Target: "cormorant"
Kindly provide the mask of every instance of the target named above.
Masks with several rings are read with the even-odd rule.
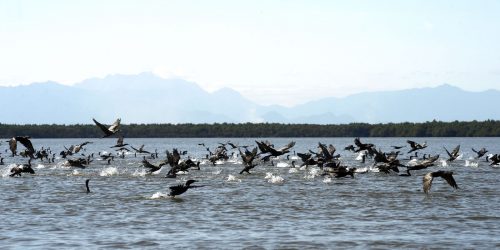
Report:
[[[170,191],[169,196],[174,197],[179,195],[187,191],[187,190],[191,188],[196,188],[201,187],[203,186],[191,186],[192,183],[197,182],[196,180],[189,180],[183,185],[170,186]]]
[[[446,180],[449,185],[458,190],[458,186],[455,181],[453,177],[453,172],[449,171],[445,171],[439,170],[441,171],[431,172],[427,173],[423,178],[423,189],[426,194],[430,191],[434,177],[440,177]]]
[[[89,193],[90,193],[89,184],[90,179],[87,179],[85,182],[86,188],[86,192]]]

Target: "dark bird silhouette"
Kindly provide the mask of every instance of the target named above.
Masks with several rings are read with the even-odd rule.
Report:
[[[354,145],[348,145],[348,146],[344,148],[344,150],[349,151],[355,152],[355,149]]]
[[[499,165],[500,163],[500,158],[498,154],[496,154],[490,157],[489,158],[490,162],[491,160],[490,166],[497,165]],[[488,157],[487,158],[488,160]]]
[[[459,155],[460,145],[459,145],[455,147],[451,153],[444,147],[443,147],[447,153],[449,157],[449,159],[447,161],[451,162],[458,158]]]
[[[12,138],[8,141],[6,142],[9,142],[9,148],[12,154],[12,156],[18,155],[17,154],[17,142],[14,136],[13,138]]]
[[[184,184],[182,185],[170,186],[170,191],[169,196],[174,197],[184,193],[185,192],[189,189],[192,188],[196,188],[201,187],[203,186],[191,186],[192,183],[197,182],[196,180],[189,180]]]
[[[144,155],[142,162],[142,163],[144,167],[148,168],[147,172],[150,174],[159,170],[160,170],[163,165],[160,164],[160,166],[156,166],[152,164],[146,160],[145,156]]]
[[[405,147],[407,146],[390,146],[395,149],[400,149]]]
[[[293,147],[295,144],[294,140],[283,147],[278,149],[276,149],[271,145],[268,144],[264,142],[260,142],[256,141],[257,144],[262,154],[268,153],[272,156],[277,157],[290,152],[289,149]]]
[[[16,176],[16,175],[20,177],[21,175],[21,173],[26,173],[35,174],[35,171],[32,169],[31,164],[31,158],[30,158],[27,165],[19,165],[14,167],[10,170],[11,174],[8,176],[12,177]]]
[[[17,142],[20,142],[26,149],[25,153],[27,155],[25,156],[30,156],[30,158],[34,158],[33,154],[35,153],[35,150],[30,140],[30,137],[28,136],[16,136],[9,140],[10,151],[11,150],[13,156],[16,155],[17,146]]]
[[[123,136],[119,136],[119,138],[117,140],[116,144],[110,148],[116,147],[119,148],[124,148],[122,147],[126,146],[130,144],[124,144],[124,138]]]
[[[473,148],[472,147],[472,151],[476,153],[477,155],[476,159],[477,158],[478,159],[485,155],[488,151],[484,148],[482,148],[478,151],[477,151]]]
[[[407,143],[410,145],[411,149],[411,150],[407,152],[409,153],[426,148],[427,147],[427,143],[425,142],[422,144],[420,144],[410,140],[407,140]]]
[[[130,146],[132,149],[136,151],[136,153],[141,153],[152,154],[148,151],[144,150],[144,144],[140,146],[139,149],[135,148],[132,146]]]
[[[354,144],[358,147],[355,151],[355,152],[359,152],[365,150],[370,151],[371,153],[373,146],[374,148],[374,144],[367,143],[363,143],[361,142],[359,137],[354,139]]]
[[[458,189],[458,185],[456,184],[455,180],[452,175],[453,175],[453,172],[449,171],[445,171],[439,170],[441,171],[431,172],[427,173],[423,178],[423,189],[426,194],[428,194],[431,188],[433,180],[436,177],[440,177],[446,180],[449,185],[456,189]]]
[[[86,188],[86,192],[89,193],[90,193],[89,184],[90,179],[87,179],[85,182]]]
[[[119,131],[120,131],[120,124],[121,120],[119,117],[110,127],[106,127],[106,126],[93,119],[94,123],[104,132],[103,138],[111,136],[115,134]]]

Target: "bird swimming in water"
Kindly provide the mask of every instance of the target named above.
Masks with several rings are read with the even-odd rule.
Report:
[[[440,177],[446,180],[448,184],[452,187],[458,190],[458,186],[452,175],[453,175],[453,172],[449,171],[445,171],[439,170],[441,171],[431,172],[427,173],[423,178],[423,191],[427,194],[428,194],[431,188],[433,180],[436,177]]]
[[[203,186],[191,186],[192,183],[197,182],[196,180],[189,180],[184,184],[174,186],[170,186],[170,191],[169,196],[174,197],[184,193],[185,192],[189,189],[192,188],[196,188],[201,187]]]
[[[87,179],[85,182],[86,188],[86,192],[89,193],[90,193],[89,184],[90,179]]]
[[[103,138],[111,136],[115,134],[119,131],[120,131],[120,124],[121,120],[119,117],[109,128],[95,120],[96,119],[93,119],[94,123],[104,132]]]

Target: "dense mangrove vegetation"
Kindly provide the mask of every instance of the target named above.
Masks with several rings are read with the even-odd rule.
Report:
[[[239,124],[227,123],[203,124],[122,124],[121,133],[124,137],[135,138],[172,138],[195,137],[493,137],[500,136],[500,121],[488,120],[487,121],[451,122],[444,122],[436,121],[421,123],[398,123],[376,124],[361,123],[321,125],[301,124],[255,123],[243,123]],[[17,125],[0,123],[0,138],[7,138],[17,135],[28,135],[34,138],[91,138],[100,137],[102,132],[93,124],[60,125],[54,124],[45,124],[39,125],[35,124]]]

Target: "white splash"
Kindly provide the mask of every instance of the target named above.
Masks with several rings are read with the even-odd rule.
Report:
[[[325,183],[331,183],[332,181],[333,180],[329,177],[325,177],[323,181]]]
[[[157,192],[151,196],[150,199],[158,199],[165,198],[169,197],[169,195],[165,193],[159,192]]]
[[[75,171],[74,169],[70,175],[75,176],[81,175],[81,174],[76,168]]]
[[[303,177],[306,179],[313,179],[317,176],[319,175],[320,169],[318,168],[311,168],[308,173],[307,172],[305,176]]]
[[[10,173],[11,169],[17,166],[16,164],[9,164],[7,167],[2,169],[1,173],[2,177],[8,177],[11,173],[11,171]]]
[[[284,162],[278,162],[276,165],[276,167],[283,168],[291,167],[290,166],[288,163]]]
[[[301,158],[299,157],[294,155],[289,158],[292,160],[298,160]]]
[[[462,160],[462,159],[464,156],[464,154],[460,154],[456,159],[458,160]]]
[[[276,184],[280,184],[284,182],[284,178],[280,177],[282,176],[275,175],[272,173],[268,173],[270,172],[266,173],[266,175],[265,179],[268,179],[268,182],[271,183]]]
[[[468,167],[478,167],[479,163],[477,162],[466,160],[465,162],[465,166]]]
[[[447,161],[445,160],[440,160],[441,166],[442,167],[447,167],[448,165]]]
[[[45,168],[45,165],[41,164],[38,164],[36,168],[38,169],[42,169]]]
[[[291,173],[297,173],[299,170],[295,168],[290,168],[288,172]]]
[[[356,160],[360,161],[364,158],[362,157],[365,156],[365,153],[366,152],[363,151],[359,152],[356,158]]]
[[[408,161],[407,165],[412,166],[414,166],[418,164],[418,160],[414,158],[415,159],[410,159],[412,160]]]
[[[136,169],[132,175],[133,176],[144,177],[146,174],[146,170],[143,169],[139,170]]]
[[[118,171],[116,167],[109,167],[104,169],[100,172],[100,174],[99,175],[103,177],[109,176],[118,175]]]
[[[229,174],[226,180],[228,182],[241,182],[241,179],[240,179],[233,175]]]
[[[223,171],[221,170],[223,169],[219,168],[212,172],[213,175],[218,175]]]

